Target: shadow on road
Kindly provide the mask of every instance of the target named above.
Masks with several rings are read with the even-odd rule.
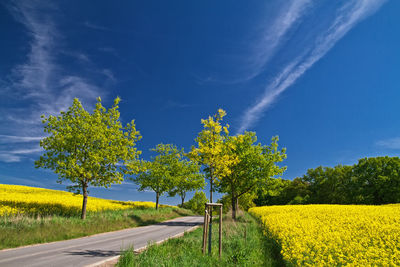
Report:
[[[158,225],[175,226],[195,226],[203,224],[202,222],[180,222],[172,221],[170,222],[163,222],[156,224]]]
[[[89,257],[107,257],[116,256],[120,254],[120,251],[106,250],[86,250],[82,251],[70,251],[64,252],[65,254],[72,255],[77,255]]]

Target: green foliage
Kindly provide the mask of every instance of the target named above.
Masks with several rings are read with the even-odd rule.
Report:
[[[227,175],[221,176],[219,187],[220,192],[228,193],[231,197],[232,217],[235,219],[238,199],[245,194],[252,196],[259,190],[267,190],[268,181],[274,176],[282,174],[286,169],[286,167],[281,167],[276,164],[286,159],[285,149],[278,150],[278,137],[273,137],[270,145],[268,146],[257,143],[257,138],[255,132],[246,132],[243,134],[227,138],[224,144],[224,153],[228,154],[230,158],[234,158],[234,163],[230,165],[230,171]]]
[[[192,211],[197,214],[203,215],[204,213],[205,207],[205,203],[209,202],[204,192],[202,191],[197,191],[192,198],[188,202],[184,203],[182,207],[186,209],[190,209]]]
[[[349,192],[347,192],[349,188],[348,186],[348,182],[352,174],[352,167],[348,166],[338,165],[333,168],[327,167],[318,167],[315,169],[309,169],[306,175],[301,179],[310,184],[309,190],[311,191],[310,200],[311,203],[331,204],[340,203],[351,203]]]
[[[246,211],[250,208],[256,206],[254,202],[254,200],[257,196],[258,195],[252,192],[250,193],[246,193],[242,195],[238,198],[238,209],[242,209],[242,210]],[[232,198],[228,193],[221,198],[218,202],[223,204],[223,212],[226,213],[232,210]]]
[[[120,99],[116,98],[112,107],[108,110],[102,106],[100,97],[97,100],[97,104],[92,114],[84,109],[79,100],[75,98],[72,105],[65,113],[63,110],[59,116],[42,117],[42,121],[44,125],[44,132],[49,136],[40,141],[40,146],[46,151],[35,163],[35,167],[47,168],[52,170],[58,174],[58,182],[61,183],[66,180],[73,184],[67,188],[77,193],[83,193],[84,199],[82,210],[82,218],[84,218],[86,213],[86,199],[88,194],[87,190],[88,186],[95,186],[108,187],[116,183],[121,183],[125,171],[125,163],[129,161],[132,162],[136,161],[140,153],[135,147],[137,142],[141,137],[135,127],[134,120],[123,127],[119,119],[120,115],[118,110]]]
[[[189,157],[203,167],[210,184],[210,200],[212,203],[212,193],[214,190],[213,185],[217,183],[218,185],[218,177],[226,175],[230,172],[229,166],[233,163],[233,159],[229,157],[229,155],[223,152],[224,141],[229,133],[228,129],[230,125],[222,126],[221,122],[226,113],[223,109],[219,109],[217,114],[212,117],[210,115],[208,119],[202,119],[201,122],[203,125],[204,129],[200,132],[195,140],[197,143],[197,147],[193,146],[189,155]]]
[[[204,176],[200,171],[200,166],[194,162],[189,160],[185,159],[184,153],[182,148],[179,158],[175,162],[173,166],[172,177],[173,188],[169,191],[168,195],[172,197],[178,194],[181,198],[182,202],[181,204],[183,205],[187,192],[196,190],[203,189],[205,185]]]
[[[181,238],[171,239],[159,245],[153,244],[145,251],[137,255],[126,251],[120,259],[118,267],[137,266],[167,266],[171,267],[200,266],[285,266],[279,252],[279,248],[273,240],[265,237],[259,224],[251,217],[247,213],[243,216],[238,218],[239,220],[235,222],[225,217],[223,221],[222,256],[220,260],[218,256],[218,227],[213,227],[212,255],[203,255],[201,251],[202,233],[202,228],[197,229],[193,232],[187,233]]]
[[[135,258],[134,249],[135,248],[131,247],[123,251],[122,251],[119,259],[116,265],[115,265],[116,267],[133,266],[133,265]]]
[[[156,193],[156,209],[158,209],[159,199],[160,196],[174,188],[174,174],[175,166],[178,164],[180,156],[180,151],[174,145],[170,144],[159,144],[154,148],[150,150],[157,153],[157,155],[151,158],[151,161],[141,161],[139,168],[138,174],[135,178],[131,178],[135,183],[139,185],[139,191],[142,191],[150,189]],[[128,168],[130,167],[128,164]]]
[[[324,167],[320,166],[314,169],[309,169],[305,175],[301,178],[296,178],[292,181],[286,180],[274,180],[270,186],[268,191],[259,191],[257,199],[255,201],[257,205],[301,204],[377,204],[400,203],[400,159],[397,157],[386,157],[361,158],[356,165],[350,166],[339,165],[334,167]]]
[[[353,175],[349,183],[354,192],[352,202],[356,202],[364,204],[377,204],[396,203],[400,202],[400,158],[396,157],[389,157],[364,158],[359,160],[358,164],[353,167]]]

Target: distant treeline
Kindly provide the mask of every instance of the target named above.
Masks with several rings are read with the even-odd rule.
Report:
[[[318,167],[314,169],[309,169],[303,177],[292,180],[276,179],[271,180],[267,191],[260,191],[254,201],[256,205],[274,205],[297,204],[375,204],[400,203],[400,157],[384,157],[364,158],[359,160],[357,164],[350,166],[339,165],[334,167]]]

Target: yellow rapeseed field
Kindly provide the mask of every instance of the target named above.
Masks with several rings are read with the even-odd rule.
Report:
[[[39,215],[43,216],[48,215],[61,215],[70,216],[79,214],[82,206],[82,196],[68,192],[31,187],[25,186],[0,184],[0,216],[7,215],[25,214],[34,215]],[[88,197],[87,207],[87,211],[119,210],[132,208],[149,207],[155,207],[155,203],[151,202],[129,202],[109,200],[92,197]]]
[[[275,239],[282,248],[281,253],[284,259],[289,265],[300,266],[400,266],[400,204],[374,206],[360,205],[298,205],[254,207],[249,212],[260,218],[265,227],[265,234]]]

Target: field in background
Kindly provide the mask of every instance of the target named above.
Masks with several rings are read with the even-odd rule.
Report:
[[[4,185],[0,184],[0,249],[9,248],[32,244],[69,239],[105,232],[152,224],[182,216],[192,215],[191,211],[172,206],[161,205],[159,210],[155,210],[155,202],[125,202],[89,197],[87,205],[88,211],[86,220],[80,220],[82,196],[62,191],[37,188],[25,186]]]
[[[16,185],[10,185],[0,184],[0,216],[23,214],[38,216],[58,215],[63,216],[76,216],[80,214],[82,206],[83,197],[69,192],[24,186]],[[110,200],[92,197],[88,197],[87,208],[87,212],[95,212],[109,210],[119,210],[139,208],[155,208],[155,203],[151,202],[138,202],[140,201],[130,202]]]
[[[250,213],[260,218],[265,228],[265,234],[269,237],[275,239],[280,246],[283,258],[288,265],[303,266],[339,266],[349,264],[359,266],[400,266],[400,204],[393,205],[372,206],[362,205],[309,205],[275,206],[256,207],[250,209]]]

